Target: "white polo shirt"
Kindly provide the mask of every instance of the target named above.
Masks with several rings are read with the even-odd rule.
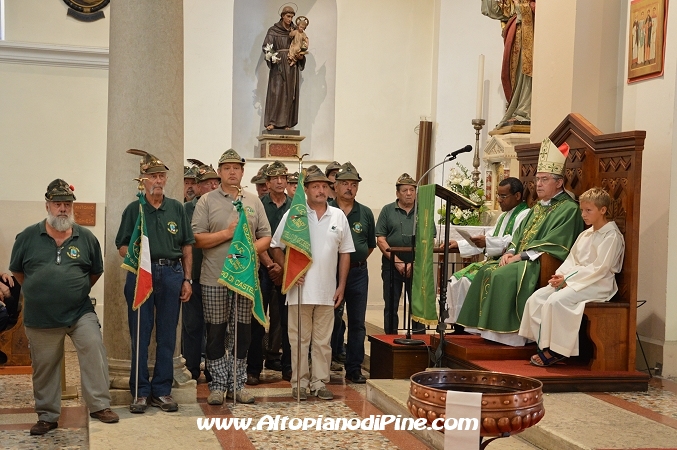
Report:
[[[301,304],[328,305],[334,305],[333,298],[337,285],[337,266],[339,253],[351,253],[355,251],[349,224],[345,214],[339,209],[328,205],[326,211],[318,221],[316,212],[306,205],[308,213],[308,218],[311,246],[312,262],[309,269],[306,273],[304,283],[302,287],[302,297]],[[271,241],[271,247],[285,249],[286,245],[280,241],[289,211],[283,217]],[[287,294],[287,304],[292,305],[298,304],[299,291],[298,286],[294,285]]]

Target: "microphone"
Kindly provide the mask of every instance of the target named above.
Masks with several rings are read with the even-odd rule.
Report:
[[[445,160],[449,158],[454,158],[459,154],[464,153],[471,152],[473,149],[471,145],[466,145],[466,146],[449,154],[445,157]]]

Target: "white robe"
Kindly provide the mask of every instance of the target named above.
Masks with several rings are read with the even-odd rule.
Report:
[[[625,246],[623,237],[613,220],[595,232],[591,227],[580,234],[563,264],[557,269],[556,273],[565,276],[567,286],[558,290],[550,286],[543,287],[530,296],[526,303],[518,335],[536,341],[541,349],[549,348],[555,352],[565,356],[575,356],[579,355],[578,334],[586,302],[602,302],[610,300],[617,291],[615,275],[621,271]]]
[[[497,220],[497,224],[501,222],[501,226],[498,231],[497,236],[493,236],[496,231],[496,225],[486,232],[485,238],[486,242],[486,249],[479,249],[462,239],[457,241],[461,257],[468,258],[484,251],[487,258],[493,258],[500,257],[512,240],[512,234],[504,234],[511,216],[515,212],[515,207],[509,211],[502,213]],[[462,307],[471,282],[466,276],[459,279],[453,276],[449,280],[447,292],[447,305],[449,313],[449,317],[444,321],[447,323],[455,323]],[[531,210],[527,208],[520,212],[516,218],[512,230],[516,230],[522,221]],[[505,216],[502,222],[501,221],[501,216]]]

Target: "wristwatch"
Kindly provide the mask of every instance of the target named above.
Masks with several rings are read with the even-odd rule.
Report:
[[[191,286],[193,283],[193,281],[194,280],[185,278],[184,277],[183,282],[188,282]]]

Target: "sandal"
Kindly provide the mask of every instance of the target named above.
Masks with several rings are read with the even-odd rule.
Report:
[[[567,358],[566,357],[555,353],[548,349],[542,350],[539,349],[536,355],[533,355],[530,359],[530,363],[535,366],[542,367],[548,367],[553,365]],[[545,351],[547,351],[550,357],[545,357]],[[536,359],[537,356],[540,359]]]

